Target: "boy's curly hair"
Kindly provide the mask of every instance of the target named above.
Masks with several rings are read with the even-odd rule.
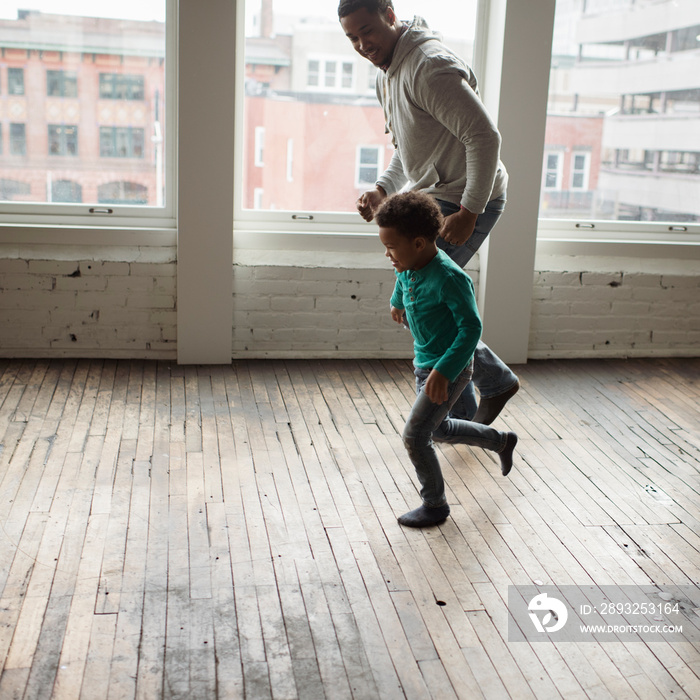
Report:
[[[443,221],[443,217],[439,205],[431,196],[418,191],[410,191],[392,195],[385,200],[375,214],[374,220],[380,227],[396,229],[401,235],[411,239],[423,237],[431,241],[436,240]]]
[[[392,0],[340,0],[338,8],[338,16],[340,20],[345,17],[362,8],[366,9],[371,13],[383,14],[389,8],[393,9]]]

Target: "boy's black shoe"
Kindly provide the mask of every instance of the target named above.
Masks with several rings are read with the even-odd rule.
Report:
[[[443,523],[450,514],[449,504],[445,504],[437,507],[429,507],[422,505],[418,508],[402,515],[398,519],[399,524],[409,527],[418,528],[434,526]]]
[[[498,453],[500,459],[502,475],[506,477],[512,468],[513,458],[513,452],[518,440],[517,434],[513,432],[508,432],[507,437],[506,444],[502,452]]]

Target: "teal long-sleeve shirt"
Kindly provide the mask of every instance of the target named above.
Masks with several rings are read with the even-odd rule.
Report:
[[[434,368],[452,382],[471,361],[482,330],[482,324],[478,313],[472,279],[440,249],[438,254],[428,265],[417,271],[409,270],[395,273],[397,279],[391,299],[391,306],[405,311],[408,325],[414,338],[414,365],[419,368]]]

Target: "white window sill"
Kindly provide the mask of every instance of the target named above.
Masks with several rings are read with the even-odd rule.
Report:
[[[270,264],[309,267],[355,266],[366,267],[382,267],[385,263],[383,250],[374,226],[361,223],[357,225],[302,225],[295,230],[253,229],[249,227],[233,230],[234,258],[238,264]],[[600,256],[700,260],[700,226],[688,225],[686,231],[669,230],[669,225],[643,224],[638,228],[605,222],[605,228],[577,228],[575,222],[540,222],[537,241],[537,255]],[[23,246],[96,246],[121,248],[158,247],[172,248],[177,245],[177,229],[156,226],[92,226],[1,223],[0,228],[0,245]],[[476,261],[471,269],[479,269]]]
[[[70,246],[81,245],[108,246],[173,246],[177,244],[177,232],[175,228],[139,226],[94,226],[27,224],[18,224],[2,223],[0,227],[0,244],[29,245],[66,245]]]

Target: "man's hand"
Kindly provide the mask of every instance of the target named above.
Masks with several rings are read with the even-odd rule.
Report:
[[[370,222],[373,220],[375,212],[387,195],[384,189],[378,186],[373,190],[367,191],[360,196],[356,203],[356,206],[360,214],[366,221]]]
[[[445,241],[453,245],[463,245],[472,235],[478,215],[471,212],[466,209],[462,208],[457,212],[446,217],[445,218],[439,234]]]
[[[448,400],[448,390],[449,380],[434,368],[430,373],[423,387],[423,389],[432,402],[439,405]]]

